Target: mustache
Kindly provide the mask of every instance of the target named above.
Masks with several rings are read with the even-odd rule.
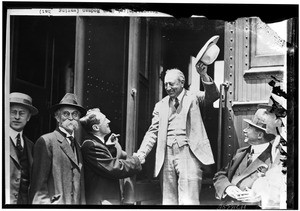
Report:
[[[77,121],[75,120],[68,120],[64,121],[62,125],[69,126],[73,126],[76,130],[79,126],[79,125]]]

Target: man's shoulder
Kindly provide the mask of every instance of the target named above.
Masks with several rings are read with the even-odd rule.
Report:
[[[96,137],[91,135],[90,136],[86,136],[83,140],[81,147],[81,148],[85,148],[98,146],[99,147],[106,148],[106,146],[105,145],[98,142]]]
[[[57,134],[60,134],[56,131],[54,131],[41,135],[37,141],[40,141],[51,142],[51,140],[57,139]]]

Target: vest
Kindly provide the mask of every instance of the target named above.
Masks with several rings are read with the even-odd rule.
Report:
[[[17,148],[15,149],[18,157],[21,168],[21,177],[19,190],[18,195],[17,204],[28,204],[28,190],[30,182],[29,174],[30,168],[29,170],[28,153],[26,143],[24,140],[24,147],[22,152],[20,152]]]
[[[181,102],[177,110],[175,108],[172,101],[170,101],[169,104],[170,105],[168,122],[167,141],[167,145],[170,146],[177,142],[180,146],[187,144],[186,130],[186,126],[187,114],[182,108]]]

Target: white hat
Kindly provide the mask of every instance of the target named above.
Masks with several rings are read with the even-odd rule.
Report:
[[[197,55],[196,58],[196,64],[201,60],[204,64],[209,65],[213,63],[216,59],[220,51],[219,47],[216,44],[220,36],[216,35],[212,37],[205,43],[205,44],[201,49]]]

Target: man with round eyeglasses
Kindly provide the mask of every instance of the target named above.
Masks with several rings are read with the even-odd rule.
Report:
[[[32,160],[33,142],[24,135],[23,130],[28,122],[31,118],[31,116],[38,114],[38,109],[32,105],[32,98],[28,95],[23,93],[15,92],[9,94],[10,110],[10,127],[8,128],[9,142],[5,142],[10,144],[10,153],[9,151],[10,159],[10,170],[9,174],[10,178],[10,195],[9,193],[10,200],[10,204],[29,204],[28,193],[30,183],[30,171],[32,164]]]
[[[30,190],[30,196],[33,204],[85,204],[84,178],[83,169],[83,164],[80,146],[75,137],[75,132],[78,128],[81,115],[85,115],[86,111],[83,107],[78,104],[76,95],[71,93],[67,93],[58,104],[55,105],[50,109],[56,119],[57,125],[56,129],[52,132],[41,136],[37,141],[34,147],[33,169],[32,170],[33,174],[32,181],[33,181]]]

